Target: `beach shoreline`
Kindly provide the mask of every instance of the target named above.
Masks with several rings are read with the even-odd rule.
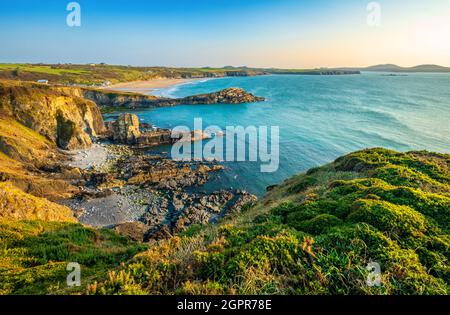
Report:
[[[125,92],[131,92],[136,93],[147,94],[153,91],[193,82],[201,80],[204,80],[204,78],[192,79],[187,79],[165,78],[159,78],[155,79],[141,81],[137,81],[125,82],[111,85],[106,88],[109,90],[115,90]]]

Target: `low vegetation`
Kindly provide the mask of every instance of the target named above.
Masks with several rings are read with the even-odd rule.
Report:
[[[331,164],[292,178],[273,190],[255,207],[215,226],[193,227],[182,235],[157,243],[125,264],[118,270],[111,270],[105,280],[91,284],[86,292],[92,294],[449,294],[450,274],[449,264],[450,252],[449,220],[450,202],[449,170],[450,156],[423,152],[400,153],[382,149],[374,149],[354,153],[339,159]],[[376,261],[381,267],[381,286],[369,286],[366,282],[369,272],[367,265]]]
[[[108,230],[98,230],[85,227],[79,224],[63,222],[29,221],[15,221],[1,220],[0,225],[0,294],[67,294],[79,292],[90,282],[106,276],[106,270],[113,270],[119,266],[121,261],[127,260],[146,248],[144,244],[137,244]],[[81,287],[69,288],[66,283],[66,279],[69,272],[66,269],[69,262],[78,262],[81,266]]]

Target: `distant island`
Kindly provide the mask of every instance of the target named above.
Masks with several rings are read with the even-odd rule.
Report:
[[[343,68],[340,70],[352,71],[350,70],[365,71],[388,72],[406,72],[410,73],[419,72],[446,73],[450,73],[450,67],[446,67],[442,66],[429,64],[430,65],[420,65],[412,67],[403,67],[393,64],[379,64],[381,65],[376,65],[368,67],[362,68]]]

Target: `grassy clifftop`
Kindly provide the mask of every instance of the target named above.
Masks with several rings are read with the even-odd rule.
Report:
[[[227,219],[216,226],[193,227],[183,235],[161,242],[135,257],[119,271],[111,272],[105,280],[90,286],[89,293],[104,294],[150,294],[167,293],[204,294],[229,293],[236,294],[449,294],[450,274],[449,264],[450,252],[449,218],[450,206],[450,156],[423,152],[399,153],[381,148],[353,153],[323,167],[317,168],[288,180],[274,189],[255,207],[238,216]],[[366,282],[369,272],[366,268],[371,261],[381,265],[381,286],[368,286]]]
[[[117,268],[121,261],[126,261],[138,252],[145,249],[145,245],[135,243],[108,230],[97,230],[85,227],[79,224],[63,222],[31,221],[16,221],[0,220],[0,294],[61,294],[76,293],[81,290],[93,279],[105,277],[107,270]],[[69,288],[66,284],[67,273],[66,269],[68,262],[78,262],[82,267],[82,288]]]

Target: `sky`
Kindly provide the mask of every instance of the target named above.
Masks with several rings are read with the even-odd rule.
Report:
[[[436,64],[450,66],[450,0],[392,0],[376,1],[379,11],[367,5],[372,1],[356,0],[154,0],[79,0],[81,26],[73,27],[67,26],[67,4],[72,1],[59,0],[17,0],[13,1],[0,1],[0,63],[101,63],[144,66],[214,67],[233,66],[294,68],[337,67],[355,67],[389,63],[407,66],[422,64]]]

